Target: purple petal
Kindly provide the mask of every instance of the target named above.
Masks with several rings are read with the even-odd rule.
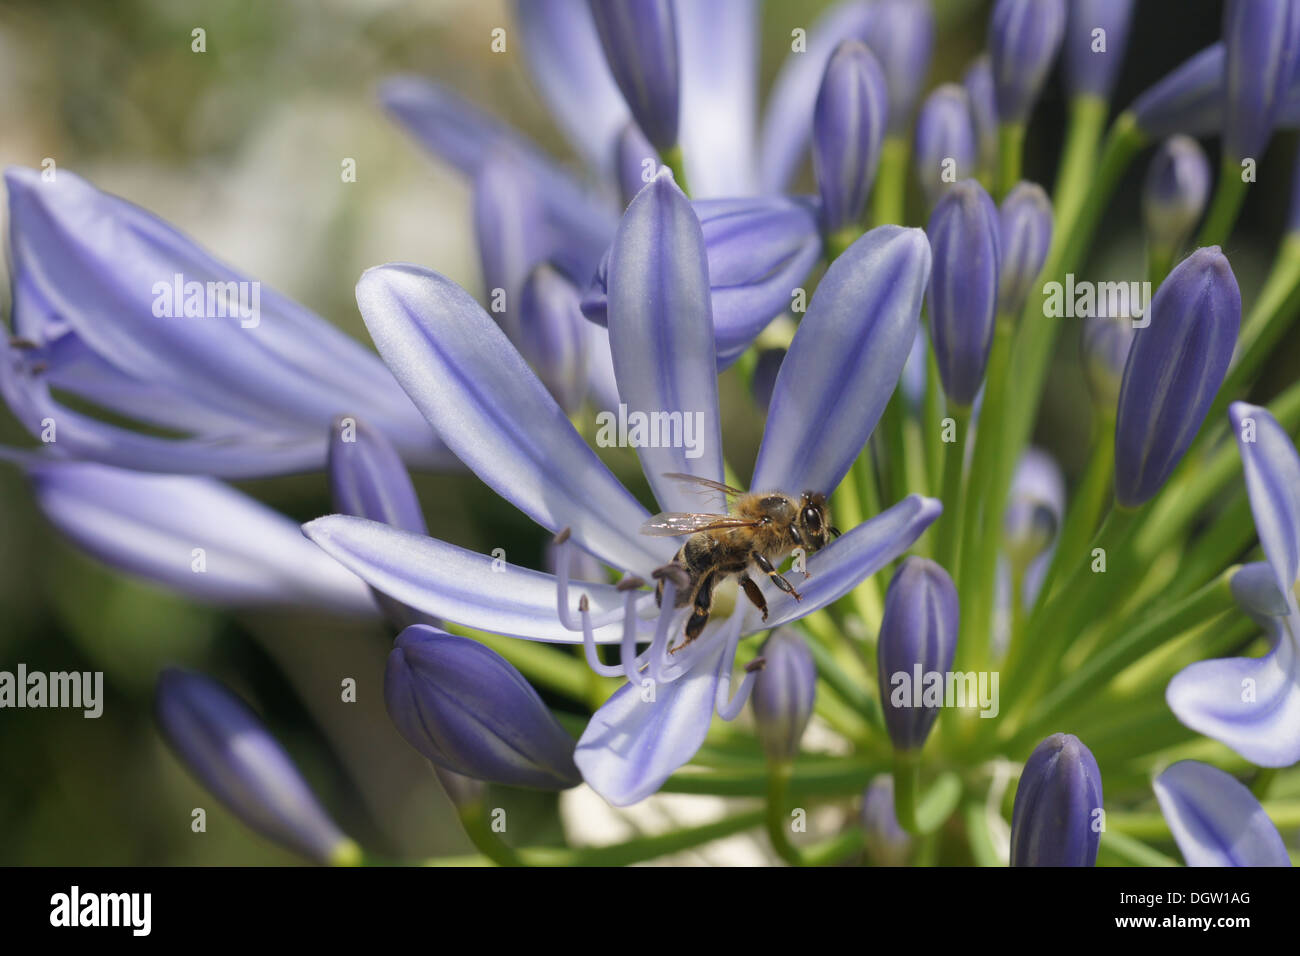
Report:
[[[923,231],[883,225],[865,234],[836,259],[825,274],[796,333],[778,376],[752,483],[755,488],[795,492],[813,490],[829,494],[835,488],[865,444],[897,384],[916,336],[919,314],[930,270],[930,248]]]
[[[334,506],[339,512],[379,521],[399,529],[421,534],[427,533],[427,526],[409,475],[391,443],[381,433],[354,419],[343,418],[336,422],[331,434],[328,469]]]
[[[1187,864],[1194,867],[1278,866],[1289,867],[1291,863],[1284,841],[1260,804],[1246,787],[1229,774],[1207,764],[1188,760],[1173,764],[1156,777],[1153,788],[1163,814]]]
[[[515,0],[514,9],[522,35],[522,49],[534,81],[560,127],[590,167],[602,171],[607,177],[612,173],[613,147],[616,137],[630,119],[629,111],[608,67],[586,0]]]
[[[419,534],[396,529],[384,524],[353,516],[331,515],[306,523],[301,531],[325,552],[377,590],[407,606],[440,619],[493,633],[541,641],[581,643],[582,633],[565,629],[557,616],[556,577],[521,567]],[[625,596],[610,585],[584,583],[577,589],[588,596],[594,616],[621,610]],[[596,628],[596,639],[603,643],[615,643],[621,638],[621,625],[611,624]]]
[[[1285,630],[1297,626],[1295,616],[1286,621],[1276,619],[1271,622],[1275,647],[1263,658],[1236,658],[1206,661],[1190,665],[1172,679],[1165,694],[1170,708],[1183,724],[1226,745],[1254,764],[1267,767],[1286,767],[1300,760],[1300,667],[1297,663],[1294,639]]]
[[[825,548],[806,558],[808,578],[794,583],[803,600],[796,601],[794,597],[763,584],[769,605],[769,619],[746,633],[774,628],[807,615],[837,600],[904,553],[938,517],[943,509],[939,501],[914,494],[845,533]]]
[[[1251,507],[1262,548],[1275,574],[1277,586],[1294,614],[1297,610],[1294,586],[1300,575],[1300,458],[1289,436],[1267,409],[1237,401],[1230,406],[1229,413],[1242,460]]]
[[[484,297],[490,304],[494,316],[512,342],[519,343],[521,326],[520,309],[523,285],[531,270],[549,256],[552,246],[545,226],[546,214],[540,189],[519,156],[499,155],[488,158],[475,174],[473,185],[473,206],[475,230],[484,285]]]
[[[703,232],[690,204],[665,170],[631,202],[616,236],[609,259],[608,333],[621,400],[632,414],[672,417],[679,424],[678,441],[664,442],[668,447],[638,447],[636,453],[663,510],[704,511],[698,491],[664,475],[673,471],[721,481],[723,471],[712,312]]]
[[[241,699],[217,682],[200,674],[170,668],[159,675],[155,698],[155,716],[165,739],[198,780],[214,794],[248,826],[267,837],[323,864],[346,852],[350,842],[329,817],[287,753]]]
[[[216,260],[188,238],[146,211],[103,192],[66,170],[47,183],[37,171],[12,168],[6,172],[11,220],[10,240],[18,330],[39,344],[74,333],[76,346],[98,357],[100,369],[112,369],[112,381],[147,387],[157,394],[183,396],[183,404],[212,410],[184,431],[201,432],[196,438],[228,440],[236,457],[249,434],[274,434],[281,442],[309,435],[323,454],[323,437],[336,414],[357,414],[392,437],[406,454],[423,461],[434,461],[432,435],[376,356],[307,309]],[[129,413],[139,405],[115,406],[119,393],[88,397],[108,409]],[[242,423],[219,432],[211,427],[214,419]]]
[[[79,547],[107,565],[198,600],[223,605],[298,605],[341,613],[373,615],[376,608],[363,583],[302,539],[297,524],[223,483],[203,478],[147,474],[87,463],[51,462],[30,466],[29,474],[39,506],[54,525]]]
[[[681,97],[680,140],[686,160],[686,175],[693,197],[742,196],[755,193],[757,182],[754,151],[759,47],[758,3],[754,0],[710,0],[706,2],[678,2],[676,8],[681,58]]]
[[[575,431],[566,415],[497,326],[464,290],[439,274],[413,265],[391,264],[366,271],[356,288],[359,307],[379,350],[392,367],[395,376],[458,457],[486,483],[544,527],[554,532],[569,526],[580,544],[612,565],[645,575],[671,555],[672,544],[636,534],[647,513]]]
[[[868,27],[874,14],[872,3],[858,1],[833,5],[807,30],[806,51],[789,53],[773,84],[763,118],[759,150],[759,182],[762,193],[784,193],[798,168],[810,141],[814,106],[828,60],[840,43],[847,39],[867,40]]]
[[[611,804],[624,807],[655,793],[670,774],[689,761],[703,744],[714,715],[719,668],[726,642],[720,638],[721,625],[716,625],[698,639],[711,641],[710,653],[682,677],[669,683],[646,680],[640,685],[624,684],[592,717],[576,748],[575,760],[587,784]]]
[[[680,108],[680,77],[678,33],[674,0],[588,0],[593,21],[610,70],[633,116],[649,141],[662,152],[677,146]]]

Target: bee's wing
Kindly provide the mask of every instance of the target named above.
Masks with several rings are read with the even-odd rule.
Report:
[[[726,484],[701,477],[683,473],[664,473],[664,477],[670,478],[680,482],[697,484],[730,496],[740,496],[746,493],[742,490]]]
[[[663,512],[647,519],[640,528],[640,534],[652,536],[682,536],[702,531],[733,528],[753,527],[759,523],[752,519],[726,515],[701,513]]]

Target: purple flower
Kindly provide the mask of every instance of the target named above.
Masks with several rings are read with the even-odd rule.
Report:
[[[1188,867],[1292,866],[1280,833],[1250,791],[1232,776],[1212,766],[1185,759],[1170,766],[1154,779],[1153,787],[1163,814]]]
[[[877,676],[886,727],[894,747],[903,751],[915,751],[922,747],[937,717],[942,698],[936,703],[925,698],[923,692],[928,683],[927,676],[936,673],[944,676],[951,669],[958,638],[959,610],[956,590],[947,572],[935,562],[911,556],[901,564],[889,585],[877,648]]]
[[[949,400],[961,406],[972,406],[982,384],[990,353],[996,321],[1001,260],[999,211],[985,191],[975,180],[966,180],[953,187],[938,203],[926,228],[934,258],[929,293],[929,308],[931,336],[942,383]]]
[[[892,775],[882,774],[872,780],[864,794],[861,815],[867,856],[874,865],[894,867],[906,865],[911,855],[913,844],[912,837],[899,825],[894,807],[894,783]]]
[[[673,0],[589,0],[593,20],[604,50],[609,68],[633,116],[648,140],[662,153],[677,146],[680,96],[679,46]]]
[[[662,165],[660,156],[635,123],[628,122],[617,140],[615,165],[620,194],[625,205],[648,183],[647,170],[652,174]]]
[[[773,318],[790,308],[793,291],[801,286],[822,254],[821,230],[815,202],[793,198],[701,200],[691,203],[704,233],[717,356],[720,368],[731,365]],[[607,325],[608,257],[604,258],[580,304],[583,314],[595,324]]]
[[[1084,374],[1094,402],[1097,406],[1112,415],[1116,413],[1125,368],[1135,333],[1132,320],[1126,317],[1090,317],[1084,321],[1082,336],[1081,352]]]
[[[998,139],[998,118],[995,91],[990,57],[986,53],[977,58],[966,71],[963,80],[963,85],[968,97],[971,118],[977,144],[978,166],[982,173],[991,173],[997,166],[999,150]]]
[[[342,418],[335,422],[331,433],[328,467],[333,504],[338,513],[360,516],[416,533],[427,533],[427,526],[409,476],[394,447],[381,433],[354,419]]]
[[[1064,42],[1064,55],[1067,84],[1071,97],[1092,96],[1106,100],[1110,98],[1126,52],[1135,0],[1072,0],[1068,4],[1068,17]]]
[[[869,25],[877,10],[877,5],[866,0],[832,4],[808,30],[806,50],[789,54],[779,71],[769,96],[762,127],[759,151],[759,178],[761,190],[767,194],[785,191],[797,172],[812,134],[812,118],[816,101],[830,57],[843,41],[853,39],[867,42]],[[708,6],[708,4],[687,4],[687,6]]]
[[[561,726],[526,679],[503,657],[473,639],[455,636],[426,625],[413,625],[400,632],[388,660],[384,681],[384,695],[389,716],[406,741],[436,765],[468,777],[508,785],[547,789],[564,789],[580,782],[573,756],[575,742]]]
[[[876,58],[864,43],[848,39],[839,45],[829,62],[814,111],[813,166],[822,201],[825,231],[835,233],[860,221],[874,181],[884,134],[888,104],[885,77]]]
[[[751,700],[758,737],[769,759],[776,761],[791,761],[798,754],[800,742],[812,714],[816,689],[817,671],[812,655],[803,638],[791,628],[782,628],[772,633],[764,643],[761,653],[764,664],[754,683]]]
[[[1052,456],[1041,450],[1032,447],[1027,449],[1017,466],[1004,515],[1003,535],[1007,554],[1017,566],[1027,567],[1036,559],[1046,554],[1054,541],[1065,511],[1065,483],[1060,467]]]
[[[49,454],[156,472],[182,472],[241,478],[323,467],[329,425],[337,415],[358,415],[389,436],[408,461],[426,466],[451,464],[451,459],[375,355],[303,307],[220,262],[163,221],[63,170],[47,182],[37,170],[7,169],[15,342],[0,345],[0,393],[27,430],[47,443]],[[113,423],[60,402],[55,389],[111,414],[153,427],[147,431]],[[179,437],[162,437],[155,429],[179,433]]]
[[[992,14],[989,31],[989,39],[999,118],[1003,124],[1025,124],[1040,94],[1060,48],[1064,34],[1066,13],[1064,0],[998,0]]]
[[[1225,54],[1223,43],[1217,43],[1194,55],[1142,94],[1130,108],[1138,126],[1149,139],[1161,139],[1179,132],[1197,136],[1222,128]]]
[[[592,348],[591,324],[581,314],[579,291],[569,279],[551,265],[543,263],[534,268],[525,281],[521,292],[519,312],[518,346],[561,407],[571,413],[580,407],[589,390],[588,355]]]
[[[535,640],[588,643],[591,664],[609,672],[595,657],[594,644],[619,642],[625,651],[614,671],[631,679],[595,713],[574,755],[584,779],[613,804],[626,805],[654,792],[702,743],[715,713],[736,717],[752,686],[752,673],[731,697],[732,666],[740,636],[777,627],[833,602],[906,550],[939,513],[939,503],[913,495],[810,555],[800,601],[765,582],[759,585],[769,607],[766,623],[743,606],[729,617],[711,620],[694,644],[672,655],[684,618],[665,588],[664,612],[655,613],[651,591],[581,583],[581,598],[571,594],[570,555],[575,545],[609,565],[646,580],[671,558],[679,542],[638,533],[648,514],[596,456],[500,330],[467,293],[437,274],[408,265],[391,265],[366,272],[358,286],[358,303],[378,347],[423,413],[446,426],[449,446],[490,487],[551,532],[569,529],[553,576],[492,559],[356,517],[330,516],[305,525],[307,535],[371,585],[422,612],[482,630]],[[830,493],[864,446],[896,383],[914,336],[929,264],[928,248],[920,231],[886,226],[863,235],[826,271],[777,376],[753,487]],[[610,255],[610,336],[621,399],[632,410],[692,415],[694,458],[681,446],[636,448],[662,508],[709,509],[709,500],[663,481],[670,470],[721,481],[715,365],[708,346],[709,297],[703,239],[688,202],[668,176],[643,189],[627,211]],[[645,284],[654,295],[627,295],[623,283]]]
[[[1143,197],[1143,216],[1148,240],[1158,249],[1173,255],[1191,234],[1204,211],[1211,187],[1211,170],[1204,152],[1196,140],[1181,134],[1166,139],[1152,159],[1144,184]]]
[[[998,309],[1004,315],[1018,315],[1027,300],[1046,260],[1052,237],[1053,214],[1051,201],[1041,187],[1033,183],[1021,182],[1005,197],[999,211],[1001,268],[998,289]]]
[[[899,135],[906,131],[928,75],[934,40],[934,17],[930,0],[876,0],[864,38],[882,64],[888,88],[888,130],[891,135]]]
[[[165,739],[190,772],[248,826],[262,835],[320,863],[354,863],[359,855],[357,846],[341,832],[322,807],[287,754],[240,698],[217,682],[202,675],[178,669],[166,669],[158,677],[155,699],[156,720]]]
[[[1300,60],[1300,7],[1291,0],[1227,0],[1224,11],[1223,30],[1225,54],[1224,73],[1225,109],[1223,134],[1226,159],[1234,163],[1246,158],[1259,158],[1271,135]]]
[[[305,540],[296,523],[231,487],[210,478],[151,474],[85,462],[65,462],[27,457],[22,460],[38,505],[52,524],[78,547],[114,569],[206,603],[225,606],[297,606],[350,615],[373,616],[377,611],[362,581],[332,560],[326,560]]]
[[[1016,791],[1011,828],[1010,866],[1025,867],[1094,866],[1100,842],[1100,814],[1103,808],[1101,776],[1095,759],[1089,750],[1073,735],[1057,733],[1047,738],[1034,750],[1024,767]]]
[[[1146,502],[1160,489],[1195,437],[1225,376],[1234,350],[1241,319],[1241,296],[1230,265],[1217,246],[1198,250],[1176,267],[1160,287],[1149,306],[1148,326],[1137,329],[1126,365],[1118,403],[1115,454],[1115,491],[1118,504],[1132,509]]]
[[[917,121],[913,163],[915,172],[930,206],[934,206],[944,194],[958,182],[971,177],[975,173],[979,155],[975,127],[972,120],[972,105],[965,89],[958,84],[946,84],[937,88],[926,98]]]
[[[1231,747],[1251,762],[1268,767],[1288,766],[1300,759],[1300,613],[1294,589],[1300,573],[1300,459],[1289,436],[1266,409],[1240,402],[1231,405],[1229,413],[1243,462],[1247,489],[1260,542],[1272,572],[1272,582],[1285,607],[1281,616],[1262,616],[1258,597],[1247,605],[1268,632],[1272,648],[1263,657],[1214,660],[1190,665],[1176,676],[1166,690],[1167,703],[1182,723]],[[1246,569],[1232,582],[1238,599],[1249,595],[1236,587]]]

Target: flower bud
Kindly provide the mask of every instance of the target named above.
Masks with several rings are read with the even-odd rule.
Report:
[[[1060,468],[1052,457],[1039,449],[1028,448],[1017,466],[1004,516],[1004,540],[1006,553],[1014,565],[1024,568],[1051,546],[1058,531],[1064,510],[1065,498],[1064,480]]]
[[[1215,130],[1222,126],[1225,52],[1223,43],[1217,43],[1192,56],[1139,96],[1130,109],[1137,126],[1148,139],[1158,139],[1182,132],[1194,135]]]
[[[1010,865],[1022,867],[1094,866],[1099,846],[1103,804],[1101,776],[1095,759],[1089,750],[1073,735],[1057,733],[1047,738],[1035,749],[1025,765],[1018,784],[1014,803],[1011,830]]]
[[[916,175],[931,208],[955,184],[974,175],[979,156],[970,100],[964,88],[956,84],[946,84],[934,90],[925,100],[917,121],[913,162]]]
[[[562,790],[580,781],[573,757],[575,742],[560,725],[525,678],[503,657],[476,641],[445,633],[427,625],[412,625],[399,634],[385,671],[384,692],[389,716],[408,743],[434,763],[466,776],[506,785]]]
[[[1000,226],[997,209],[984,189],[972,179],[955,185],[937,204],[926,228],[932,251],[932,268],[929,292],[929,308],[931,337],[944,390],[951,401],[962,406],[972,406],[983,381],[991,349],[997,313],[1000,261]]]
[[[614,144],[616,153],[614,166],[623,203],[627,205],[650,180],[647,176],[647,169],[651,179],[661,164],[660,156],[635,123],[628,122]]]
[[[548,228],[539,184],[522,157],[507,153],[495,155],[484,162],[473,179],[473,212],[485,298],[492,305],[489,311],[511,340],[517,344],[520,321],[519,300],[523,283],[532,267],[545,257]]]
[[[1188,867],[1291,866],[1286,846],[1276,827],[1249,789],[1229,774],[1203,763],[1185,760],[1167,767],[1152,784],[1163,815]]]
[[[963,82],[968,98],[971,117],[977,145],[978,167],[981,175],[992,174],[997,167],[999,154],[997,105],[990,57],[986,54],[977,58],[966,71]]]
[[[800,741],[812,714],[815,696],[817,671],[812,654],[801,635],[788,628],[782,628],[773,632],[764,643],[761,653],[766,662],[764,668],[756,676],[751,698],[758,737],[769,759],[776,762],[789,762],[798,754]]]
[[[337,512],[382,522],[396,528],[427,535],[427,525],[408,472],[392,444],[384,435],[358,420],[342,416],[335,421],[331,433],[328,467],[333,505]]]
[[[905,131],[915,109],[929,70],[934,38],[934,18],[929,0],[878,0],[871,8],[866,40],[883,67],[888,93],[888,131],[892,136]]]
[[[900,825],[895,814],[893,776],[882,774],[874,778],[864,794],[861,814],[865,845],[868,858],[874,865],[892,867],[907,865],[912,849],[912,838]]]
[[[155,713],[162,735],[191,773],[249,827],[266,837],[320,863],[354,863],[359,853],[357,846],[343,834],[325,812],[287,754],[241,699],[207,676],[178,669],[166,669],[159,675],[155,697]]]
[[[1066,12],[1064,0],[998,0],[992,14],[989,39],[999,118],[1002,123],[1022,125],[1026,122],[1039,96],[1060,48],[1064,33]]]
[[[1086,95],[1108,100],[1113,90],[1127,47],[1135,0],[1070,0],[1063,52],[1067,86],[1071,98]]]
[[[1211,187],[1211,170],[1204,152],[1195,139],[1179,134],[1166,140],[1152,159],[1144,184],[1143,197],[1143,215],[1148,241],[1157,249],[1170,255],[1174,254],[1191,234],[1204,211]]]
[[[1227,0],[1224,11],[1223,31],[1225,52],[1224,88],[1224,156],[1233,162],[1248,158],[1259,158],[1271,136],[1300,57],[1300,6],[1293,0]]]
[[[1241,297],[1232,269],[1217,246],[1197,250],[1173,270],[1155,295],[1148,309],[1149,325],[1136,330],[1123,378],[1118,402],[1115,453],[1115,493],[1118,504],[1131,508],[1147,502],[1162,486],[1182,458],[1204,420],[1227,371],[1237,339],[1241,318]]]
[[[838,46],[828,62],[814,112],[812,154],[814,171],[822,201],[825,230],[829,235],[859,223],[877,171],[888,107],[885,77],[876,58],[865,44],[849,39]]]
[[[678,141],[679,105],[680,89],[677,28],[673,0],[589,0],[593,18],[611,72],[632,114],[648,141],[662,153],[674,148]]]
[[[586,396],[588,388],[587,361],[588,336],[581,310],[578,290],[566,276],[549,264],[543,262],[533,269],[524,283],[520,298],[518,343],[520,350],[561,407],[570,413],[577,410]]]
[[[999,211],[1001,268],[998,290],[998,309],[1002,314],[1011,315],[1018,314],[1024,306],[1047,258],[1052,236],[1053,216],[1051,201],[1039,185],[1022,181],[1005,197]]]
[[[878,683],[886,728],[895,748],[905,751],[919,750],[923,746],[943,703],[942,686],[937,703],[924,690],[934,685],[925,676],[934,673],[945,675],[952,665],[958,638],[959,610],[956,590],[947,572],[934,561],[910,556],[901,564],[888,589],[877,649]]]
[[[1084,372],[1095,406],[1110,414],[1115,415],[1125,367],[1135,331],[1131,319],[1124,317],[1094,316],[1086,319],[1083,325],[1081,352]]]

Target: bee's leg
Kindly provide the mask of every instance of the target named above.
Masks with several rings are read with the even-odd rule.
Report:
[[[801,600],[801,596],[784,576],[780,574],[770,560],[758,551],[752,553],[752,560],[770,579],[779,589],[792,595],[797,601]]]
[[[678,551],[672,562],[656,570],[653,574],[657,581],[655,593],[656,607],[662,607],[662,600],[664,589],[664,581],[667,574],[671,573],[680,578],[681,573],[689,573],[683,560],[684,548]],[[676,606],[682,606],[685,602],[684,586],[679,582],[677,595]]]
[[[709,573],[701,579],[695,594],[693,611],[685,626],[685,639],[682,643],[671,649],[670,653],[675,653],[693,642],[700,634],[706,625],[710,615],[712,594],[716,578],[716,573]]]
[[[748,574],[740,576],[740,584],[749,600],[760,610],[764,623],[768,618],[768,607],[764,596],[758,586]]]

